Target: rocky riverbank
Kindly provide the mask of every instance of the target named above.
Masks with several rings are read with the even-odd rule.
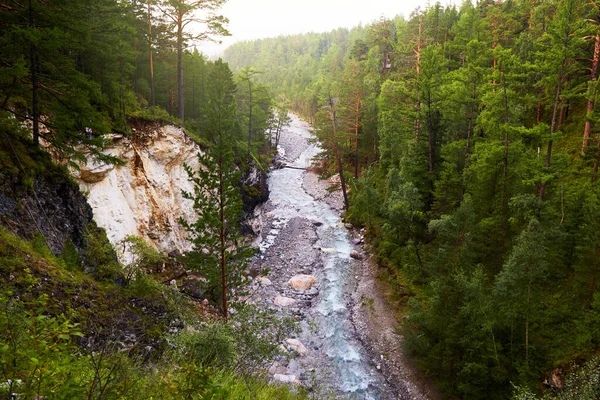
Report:
[[[255,292],[252,301],[274,309],[283,315],[293,315],[299,322],[302,332],[282,343],[289,356],[277,360],[269,370],[274,379],[283,382],[301,384],[324,394],[331,394],[338,398],[375,399],[422,399],[434,397],[421,385],[415,384],[417,378],[403,359],[400,348],[402,338],[395,333],[396,322],[393,305],[389,305],[375,276],[375,265],[370,263],[363,247],[361,233],[342,223],[340,216],[342,208],[341,194],[329,188],[335,181],[320,181],[314,172],[296,170],[272,171],[269,182],[272,197],[259,209],[255,223],[261,231],[257,243],[262,252],[254,260],[250,268],[254,281]],[[291,128],[283,133],[280,142],[281,162],[301,168],[308,166],[309,160],[319,150],[308,142],[308,126],[294,117]]]

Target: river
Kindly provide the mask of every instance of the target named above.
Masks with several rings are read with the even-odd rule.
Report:
[[[365,399],[390,399],[401,398],[393,390],[363,346],[351,321],[352,293],[357,285],[356,267],[358,263],[350,255],[354,248],[351,234],[340,218],[339,201],[327,191],[325,186],[304,170],[283,168],[271,172],[269,176],[270,199],[259,210],[261,234],[256,244],[262,251],[253,264],[256,268],[269,269],[269,285],[263,289],[261,295],[270,307],[296,316],[302,329],[298,337],[307,349],[306,354],[288,361],[277,361],[270,371],[278,380],[301,381],[303,385],[317,387],[320,393],[332,395],[336,398]],[[320,151],[318,145],[309,143],[310,126],[293,115],[291,125],[282,135],[279,151],[282,159],[289,166],[304,168],[310,165],[311,159]],[[308,274],[316,276],[317,286],[305,292],[291,289],[286,282],[296,274]],[[274,304],[273,298],[283,296],[294,299],[295,305],[281,307]]]

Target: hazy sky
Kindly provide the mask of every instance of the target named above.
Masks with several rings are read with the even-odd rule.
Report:
[[[223,43],[219,45],[212,43],[202,43],[197,46],[199,50],[210,56],[217,55],[234,42],[251,39],[263,38],[289,34],[311,32],[324,32],[340,27],[353,27],[361,23],[365,25],[384,16],[390,18],[400,14],[407,16],[418,6],[425,8],[429,0],[228,0],[222,9],[222,14],[230,19],[229,30],[232,36],[221,39]],[[451,0],[441,0],[442,5],[449,4]]]

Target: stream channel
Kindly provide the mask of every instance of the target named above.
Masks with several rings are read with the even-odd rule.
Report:
[[[250,267],[260,271],[269,270],[264,279],[260,277],[259,301],[283,314],[294,315],[299,322],[301,330],[297,338],[306,348],[305,354],[294,358],[276,361],[269,371],[275,380],[299,384],[316,389],[321,395],[353,399],[394,399],[399,398],[378,370],[377,362],[369,362],[369,356],[360,341],[351,320],[352,292],[356,286],[355,268],[359,263],[350,256],[357,241],[343,223],[340,217],[339,192],[336,205],[335,193],[327,191],[327,183],[318,181],[313,173],[298,169],[282,168],[270,172],[269,179],[270,199],[257,210],[255,222],[261,232],[256,243],[261,250]],[[292,123],[281,135],[278,157],[287,165],[298,168],[308,168],[312,159],[321,149],[308,141],[311,137],[310,126],[292,114]],[[312,288],[303,291],[290,288],[288,280],[298,274],[315,275],[317,283]],[[276,297],[286,297],[292,305],[277,305]]]

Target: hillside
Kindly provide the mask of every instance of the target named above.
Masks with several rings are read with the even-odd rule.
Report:
[[[599,302],[597,287],[600,216],[598,166],[600,158],[596,108],[600,41],[599,8],[594,1],[501,1],[465,2],[459,7],[434,4],[405,18],[385,19],[351,30],[341,29],[326,33],[287,36],[233,44],[224,57],[237,69],[252,65],[261,72],[260,79],[284,102],[313,122],[316,134],[323,144],[320,168],[323,175],[340,174],[348,195],[346,219],[366,229],[370,244],[399,301],[398,314],[406,349],[423,371],[437,379],[441,388],[449,397],[499,399],[545,393],[550,398],[564,387],[564,376],[576,366],[594,358],[600,347],[597,321]],[[599,387],[591,386],[579,394],[575,398],[596,398]]]

